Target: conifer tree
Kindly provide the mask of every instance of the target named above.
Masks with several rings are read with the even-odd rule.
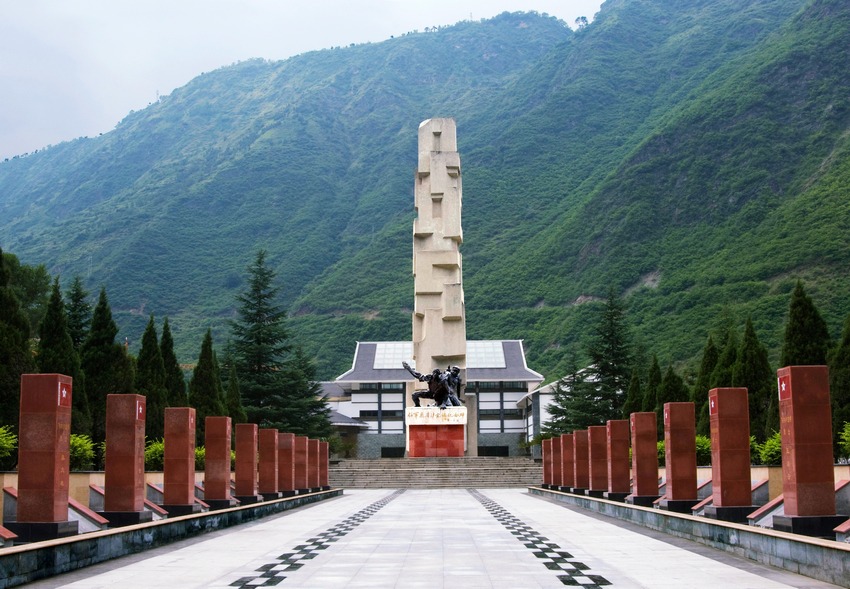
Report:
[[[738,358],[738,352],[740,347],[736,332],[733,330],[727,334],[725,345],[722,350],[712,373],[711,376],[709,389],[724,387],[732,387],[732,382],[733,370]]]
[[[275,273],[266,264],[266,252],[261,249],[248,269],[249,274],[247,290],[238,296],[238,319],[232,323],[234,360],[237,370],[243,404],[249,421],[264,427],[271,427],[294,433],[302,432],[313,437],[322,436],[322,432],[331,430],[326,412],[312,412],[316,408],[318,387],[311,373],[315,370],[301,352],[292,353],[292,348],[285,325],[286,314],[276,302],[280,288],[274,285]],[[307,432],[303,428],[316,426],[316,431]]]
[[[647,384],[643,393],[643,397],[641,405],[641,412],[655,411],[658,398],[658,390],[661,384],[662,376],[657,356],[653,354],[651,363],[647,378]]]
[[[687,402],[689,397],[689,392],[683,380],[673,369],[671,364],[665,373],[659,388],[657,405],[655,411],[656,411],[659,436],[663,438],[664,432],[664,404],[674,402]]]
[[[198,360],[189,383],[189,404],[196,409],[196,443],[203,446],[205,437],[205,419],[209,416],[226,416],[223,394],[214,354],[211,331],[209,328],[205,335]]]
[[[827,363],[827,355],[831,342],[827,326],[810,297],[804,293],[802,282],[798,281],[792,294],[780,363],[781,367],[796,365],[823,365]]]
[[[751,434],[760,442],[764,442],[768,435],[767,428],[767,415],[771,398],[775,389],[775,374],[769,364],[767,351],[757,338],[751,319],[747,318],[744,335],[733,371],[732,386],[737,387],[746,387],[748,391],[750,427]]]
[[[143,336],[136,367],[135,384],[136,393],[146,396],[146,436],[152,439],[158,439],[164,437],[164,411],[166,406],[166,371],[159,346],[153,314],[151,315]]]
[[[247,422],[247,417],[241,401],[241,395],[235,365],[231,362],[230,364],[225,402],[227,415],[230,416],[234,424]]]
[[[697,420],[696,433],[699,435],[710,436],[710,425],[708,407],[708,393],[711,387],[710,382],[713,371],[718,362],[719,356],[717,348],[711,335],[710,334],[704,348],[701,362],[697,377],[692,393],[692,399],[695,404],[695,409]]]
[[[41,373],[56,373],[69,376],[73,378],[72,397],[72,412],[71,433],[91,436],[91,418],[83,375],[78,354],[74,347],[68,328],[64,304],[59,286],[58,276],[54,281],[51,294],[45,314],[39,329],[39,338],[37,360],[38,368]]]
[[[623,405],[630,380],[630,367],[629,336],[624,303],[611,288],[594,331],[594,335],[588,350],[590,361],[588,383],[593,382],[593,387],[580,386],[576,393],[581,395],[583,390],[591,396],[598,415],[598,423],[604,423],[611,419],[617,419],[622,415]]]
[[[172,407],[183,407],[187,406],[188,400],[186,392],[186,384],[183,372],[178,362],[174,349],[174,343],[169,324],[168,318],[166,317],[163,324],[162,333],[160,340],[160,349],[165,371],[166,405]]]
[[[641,411],[641,409],[643,398],[638,370],[634,368],[631,378],[627,395],[623,408],[623,419],[629,419],[631,414],[632,413]]]
[[[830,389],[832,409],[834,448],[836,458],[840,454],[839,449],[841,441],[840,435],[844,428],[844,424],[850,422],[850,316],[849,314],[844,323],[841,340],[838,345],[829,355],[829,363]]]
[[[546,407],[551,419],[541,428],[544,436],[550,437],[564,433],[569,433],[577,429],[583,429],[591,425],[601,425],[603,422],[594,404],[593,394],[595,390],[594,383],[587,381],[590,377],[588,370],[574,372],[555,382],[552,389],[553,397],[552,402]]]
[[[19,418],[20,380],[21,374],[33,372],[35,368],[30,345],[30,324],[10,286],[10,272],[6,267],[4,255],[0,248],[0,425],[9,425],[17,429]]]
[[[80,276],[75,276],[73,281],[66,294],[67,301],[66,305],[66,309],[68,324],[68,330],[75,349],[79,353],[87,337],[92,318],[92,309],[89,300],[89,292],[84,289]]]
[[[105,288],[102,288],[92,316],[92,323],[81,353],[81,363],[83,371],[86,375],[86,387],[92,419],[92,439],[96,444],[105,441],[105,426],[106,396],[113,393],[126,394],[133,392],[134,374],[133,364],[124,346],[115,341],[118,329],[113,319]],[[147,416],[150,420],[150,410]]]

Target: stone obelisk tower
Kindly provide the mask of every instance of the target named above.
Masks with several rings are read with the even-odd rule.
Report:
[[[452,118],[434,118],[420,123],[418,135],[418,162],[415,178],[415,207],[417,214],[413,227],[413,265],[415,298],[413,316],[413,353],[417,371],[426,374],[437,368],[445,370],[450,366],[460,366],[462,382],[466,383],[466,335],[464,297],[462,282],[462,260],[459,247],[463,240],[461,221],[462,193],[460,158],[457,151],[456,124]],[[477,455],[477,420],[470,415],[467,428],[467,455]],[[474,413],[472,399],[466,398],[466,409]]]

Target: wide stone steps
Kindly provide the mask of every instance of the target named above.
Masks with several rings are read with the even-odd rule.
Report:
[[[338,488],[486,488],[523,487],[540,484],[542,480],[542,465],[529,458],[521,457],[465,457],[461,458],[416,458],[361,460],[343,460],[329,467],[330,486]]]

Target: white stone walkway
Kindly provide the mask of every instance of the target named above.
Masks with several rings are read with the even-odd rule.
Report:
[[[835,586],[757,564],[688,542],[626,528],[528,494],[524,489],[489,489],[471,492],[458,489],[430,490],[347,490],[341,497],[254,522],[30,584],[28,588],[151,589],[277,586],[283,588],[419,588],[438,589],[586,587],[724,589],[826,588]]]

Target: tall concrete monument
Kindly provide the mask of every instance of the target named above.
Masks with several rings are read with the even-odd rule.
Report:
[[[421,122],[418,132],[418,161],[415,176],[415,208],[417,215],[413,225],[414,310],[412,320],[413,357],[418,373],[429,374],[435,369],[445,370],[453,366],[459,366],[461,382],[466,383],[466,335],[464,297],[462,282],[462,260],[459,248],[463,240],[461,221],[462,193],[460,158],[457,151],[456,124],[452,118],[435,118]],[[466,455],[477,455],[477,420],[467,417],[467,410],[475,410],[468,401],[466,407],[451,407],[442,412],[418,415],[411,403],[415,383],[410,383],[407,393],[409,410],[407,415],[408,451],[411,456],[419,455],[422,448],[436,448],[441,442],[429,438],[435,436],[441,440],[451,439],[450,448],[440,448],[440,454],[456,455],[459,447],[457,436],[462,435]],[[449,428],[451,432],[444,429],[429,431],[436,427]],[[417,430],[411,434],[412,424]]]

